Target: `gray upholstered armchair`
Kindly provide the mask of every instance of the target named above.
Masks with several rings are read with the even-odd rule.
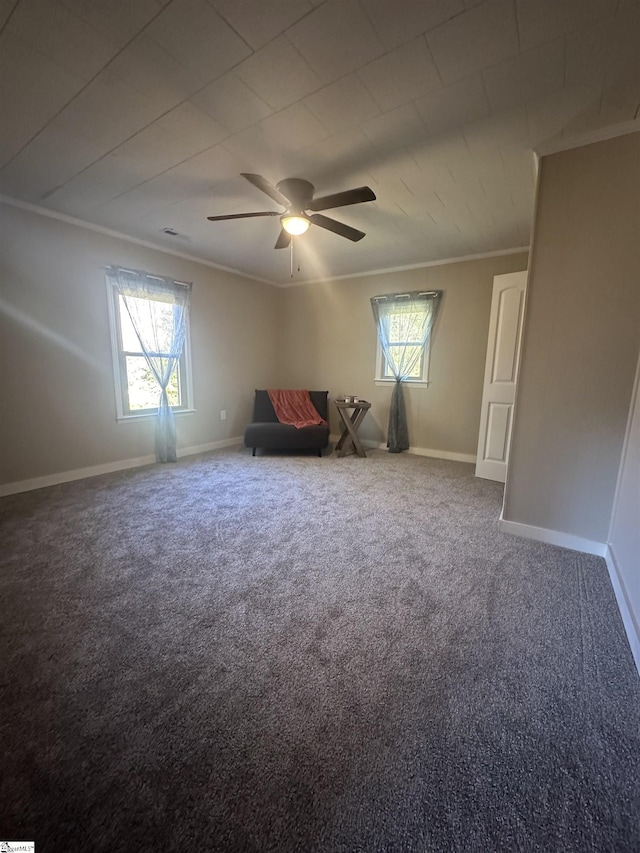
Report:
[[[299,428],[279,422],[270,398],[266,390],[255,390],[253,420],[246,428],[244,438],[245,447],[252,447],[254,457],[257,448],[276,450],[316,450],[318,456],[322,456],[322,450],[328,446],[329,438],[328,413],[328,391],[309,391],[312,403],[319,414],[327,423]]]

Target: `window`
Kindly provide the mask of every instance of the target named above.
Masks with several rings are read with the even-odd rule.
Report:
[[[375,312],[379,329],[375,380],[379,383],[394,382],[396,374],[402,374],[404,382],[417,385],[427,385],[429,380],[430,342],[430,332],[440,295],[435,293],[392,294],[374,298]],[[380,340],[386,341],[384,348]]]
[[[153,277],[146,277],[153,284],[138,290],[133,287],[123,295],[114,277],[108,273],[107,277],[112,343],[117,415],[118,419],[156,415],[162,390],[151,366],[162,373],[172,356],[171,349],[182,308],[176,303],[175,293],[180,284]],[[169,379],[166,390],[169,406],[176,412],[193,410],[188,318],[181,356]],[[140,329],[147,352],[145,356],[135,325]]]
[[[411,366],[407,375],[405,381],[428,383],[429,348],[429,342],[424,347],[421,339],[423,320],[423,312],[411,315],[404,315],[393,313],[387,318],[388,326],[388,358],[386,358],[378,339],[378,371],[376,377],[379,381],[395,381],[394,370],[398,371],[403,359],[410,362]]]

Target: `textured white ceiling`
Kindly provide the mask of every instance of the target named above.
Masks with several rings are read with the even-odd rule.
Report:
[[[260,173],[273,183],[285,177],[305,177],[320,196],[366,184],[374,190],[378,201],[325,212],[368,234],[357,244],[315,227],[296,242],[299,280],[408,265],[529,245],[534,193],[533,149],[638,119],[640,100],[640,2],[634,0],[209,0],[0,0],[0,193],[278,283],[290,281],[290,252],[272,249],[280,228],[277,217],[210,223],[205,216],[279,208],[240,176],[241,172]],[[165,226],[177,230],[178,238],[162,234]]]

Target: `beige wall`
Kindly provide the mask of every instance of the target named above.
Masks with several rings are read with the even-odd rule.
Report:
[[[179,450],[241,436],[250,415],[254,388],[274,385],[327,388],[333,396],[346,392],[359,393],[374,403],[363,427],[364,438],[385,441],[390,389],[373,385],[376,338],[369,302],[370,295],[423,288],[446,291],[432,345],[431,387],[407,392],[412,446],[459,454],[475,455],[492,281],[494,275],[526,267],[526,254],[311,285],[282,290],[9,205],[0,205],[0,356],[11,369],[6,372],[2,396],[0,484],[13,483],[153,455],[153,427],[150,421],[116,422],[104,266],[116,263],[194,282],[191,321],[195,413],[177,416]],[[227,421],[220,422],[220,409],[227,409]]]
[[[386,441],[386,436],[391,388],[374,385],[376,333],[369,300],[374,295],[411,290],[442,289],[444,295],[431,346],[430,384],[428,388],[407,389],[406,397],[411,446],[455,454],[476,456],[493,275],[526,269],[527,255],[523,253],[406,271],[309,284],[284,290],[280,296],[281,325],[280,378],[283,385],[329,390],[331,397],[344,393],[357,394],[373,403],[362,425],[362,438],[378,442]],[[339,432],[336,417],[332,411],[332,432]]]
[[[0,483],[15,482],[154,454],[152,422],[116,422],[111,349],[103,266],[113,264],[142,269],[192,282],[191,335],[196,413],[177,416],[178,449],[210,443],[240,435],[250,417],[254,387],[273,383],[277,374],[277,331],[278,289],[8,205],[0,205],[0,355],[3,367],[0,455]],[[227,409],[227,421],[220,422],[220,409]]]
[[[504,511],[504,519],[570,534],[600,543],[606,542],[640,342],[640,268],[638,248],[640,235],[640,134],[633,134],[542,158],[529,279],[522,359]]]

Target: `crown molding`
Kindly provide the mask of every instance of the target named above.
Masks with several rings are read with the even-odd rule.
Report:
[[[138,238],[56,211],[0,194],[0,203],[28,211],[113,238],[118,239],[198,264],[229,273],[247,279],[273,286],[281,286],[274,282],[260,277],[218,264],[214,262],[149,241]]]
[[[87,230],[157,251],[198,264],[232,274],[242,278],[284,289],[323,282],[352,279],[447,265],[529,252],[529,245],[468,255],[387,268],[373,269],[362,272],[282,283],[263,278],[170,248],[97,225],[60,212],[51,210],[37,205],[0,194],[0,204],[4,204],[31,212]]]
[[[361,272],[342,275],[330,276],[314,279],[276,285],[284,288],[288,288],[324,282],[338,281],[356,278],[366,277],[446,265],[462,263],[496,257],[528,253],[530,248],[528,244],[524,246],[467,255],[408,265],[376,269]]]
[[[586,132],[570,137],[555,139],[540,144],[533,149],[535,156],[538,158],[600,142],[637,132],[640,132],[640,118],[634,120]]]

